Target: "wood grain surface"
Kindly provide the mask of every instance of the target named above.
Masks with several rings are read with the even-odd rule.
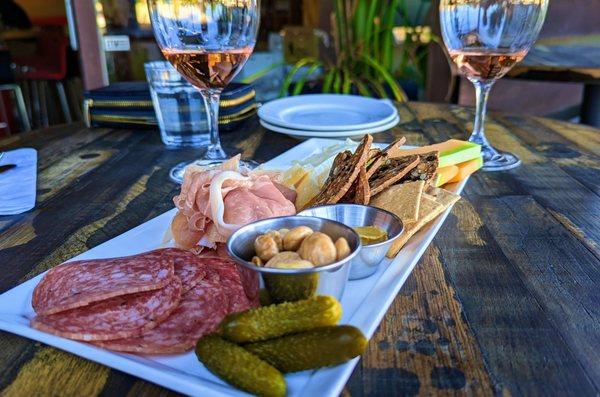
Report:
[[[543,80],[600,84],[600,35],[592,35],[574,36],[557,39],[539,40],[522,62],[516,64],[508,74],[509,76],[536,80]]]
[[[478,173],[470,181],[463,195],[389,310],[342,394],[346,396],[453,395],[553,395],[596,396],[600,391],[600,143],[600,130],[544,119],[492,114],[488,129],[489,138],[497,147],[517,153],[524,162],[520,168],[502,173]],[[195,150],[170,151],[163,147],[155,131],[87,129],[80,125],[68,125],[11,137],[0,143],[0,150],[28,146],[39,150],[37,207],[28,213],[0,218],[0,293],[171,208],[178,186],[168,181],[168,172],[172,165],[195,158]],[[0,396],[169,396],[175,393],[123,373],[15,335],[0,332]],[[471,109],[423,103],[399,105],[402,123],[391,131],[376,135],[376,141],[388,141],[403,134],[412,146],[467,136],[473,114]],[[263,163],[297,144],[296,140],[263,130],[254,118],[237,131],[222,135],[226,150]]]

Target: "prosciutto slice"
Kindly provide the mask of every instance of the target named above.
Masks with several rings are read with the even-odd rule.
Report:
[[[187,168],[180,194],[174,197],[174,202],[179,211],[173,220],[171,226],[171,232],[177,246],[188,249],[200,246],[215,249],[217,243],[224,243],[233,232],[243,225],[265,218],[296,214],[293,202],[295,192],[277,183],[275,175],[262,172],[252,173],[238,168],[239,156],[217,168],[205,169],[197,167]]]

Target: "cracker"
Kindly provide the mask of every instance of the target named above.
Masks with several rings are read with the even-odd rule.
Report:
[[[425,183],[424,181],[415,181],[389,187],[371,200],[371,205],[388,211],[398,216],[405,225],[414,222],[418,220],[419,209]]]
[[[372,153],[368,162],[367,179],[371,179],[373,175],[388,159],[392,157],[390,153],[394,153],[406,142],[406,138],[402,137],[393,142],[382,150],[374,149],[371,150]]]
[[[367,133],[363,138],[360,144],[352,156],[347,152],[343,152],[337,155],[334,161],[328,177],[318,194],[307,203],[304,208],[314,207],[320,205],[337,203],[348,191],[352,186],[359,174],[361,167],[364,167],[367,161],[373,137]]]
[[[382,165],[379,168],[369,180],[370,187],[372,196],[384,191],[387,188],[401,181],[413,169],[419,164],[420,160],[418,155],[411,155],[393,159],[389,159]]]
[[[392,244],[386,255],[389,259],[395,257],[399,251],[413,235],[419,231],[424,226],[433,220],[460,199],[460,196],[440,188],[435,192],[435,196],[423,192],[419,209],[418,221],[404,225],[404,230],[401,236],[396,239]]]
[[[410,170],[398,183],[403,183],[409,181],[416,181],[421,180],[425,181],[427,185],[430,185],[434,178],[438,167],[439,161],[439,155],[437,151],[433,151],[428,153],[417,155],[419,158],[419,162],[417,166]]]
[[[356,192],[353,203],[358,204],[367,205],[369,204],[371,195],[370,190],[369,183],[366,172],[366,168],[364,165],[360,170],[358,178],[356,184]]]

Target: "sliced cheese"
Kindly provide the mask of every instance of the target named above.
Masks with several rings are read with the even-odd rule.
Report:
[[[459,182],[465,179],[470,175],[480,169],[483,165],[483,160],[481,156],[477,158],[460,164],[458,164],[458,171],[456,175],[450,180],[447,182],[450,183]]]
[[[434,151],[439,151],[439,167],[445,167],[450,165],[454,165],[475,159],[481,156],[481,146],[471,142],[454,139],[451,139],[447,141],[431,145],[416,148],[412,149],[400,150],[397,152],[401,156],[416,154],[422,154]]]
[[[434,184],[435,188],[441,186],[447,183],[451,180],[457,175],[459,171],[459,167],[455,165],[448,165],[450,166],[442,167],[438,168],[436,172],[436,176]]]

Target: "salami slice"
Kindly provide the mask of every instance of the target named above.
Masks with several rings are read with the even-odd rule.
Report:
[[[247,297],[243,283],[242,277],[239,271],[236,263],[231,260],[222,258],[215,258],[206,257],[203,258],[208,266],[208,271],[212,270],[217,272],[221,280],[221,286],[229,301],[228,308],[229,313],[245,311],[252,307],[256,306]]]
[[[131,337],[153,328],[166,319],[178,306],[181,296],[182,285],[178,277],[173,277],[171,283],[161,289],[150,291],[118,296],[85,306],[54,314],[37,316],[31,321],[31,326],[45,332],[72,339],[87,341],[97,341]]]
[[[219,276],[214,272],[208,272],[206,277],[184,295],[178,307],[173,312],[168,319],[156,327],[138,337],[100,342],[95,342],[95,344],[112,350],[145,354],[172,354],[184,352],[193,348],[198,339],[204,335],[215,331],[227,312],[227,299],[220,284]]]
[[[49,270],[34,290],[32,300],[32,306],[38,315],[52,314],[87,305],[91,303],[118,296],[162,288],[171,282],[174,272],[174,268],[172,259],[162,258],[157,260],[138,256],[80,261],[62,264]]]
[[[183,249],[175,248],[167,248],[151,251],[141,255],[144,257],[159,259],[161,258],[173,260],[175,275],[180,278],[183,286],[183,293],[187,292],[197,284],[206,275],[206,267],[203,261],[194,253]]]

